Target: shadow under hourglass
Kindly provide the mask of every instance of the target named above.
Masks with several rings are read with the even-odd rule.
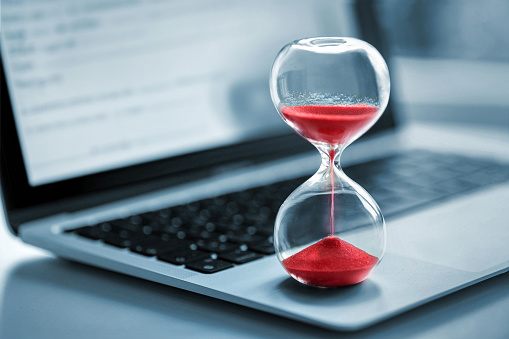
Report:
[[[288,297],[299,302],[315,305],[326,305],[339,302],[356,303],[361,303],[375,298],[381,294],[381,290],[377,284],[369,280],[353,285],[335,288],[318,288],[302,284],[291,278],[287,278],[278,285],[279,290]]]

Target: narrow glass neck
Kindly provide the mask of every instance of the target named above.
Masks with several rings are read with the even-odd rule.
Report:
[[[318,148],[321,156],[322,162],[319,171],[330,171],[337,170],[342,171],[340,163],[340,158],[343,148]]]

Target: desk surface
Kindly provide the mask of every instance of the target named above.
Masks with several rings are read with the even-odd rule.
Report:
[[[329,331],[199,295],[154,283],[59,259],[23,243],[7,232],[3,221],[0,230],[0,339],[47,338],[171,338],[175,337],[196,338],[253,338],[268,337],[315,338],[341,337],[366,338],[400,337],[411,338],[509,338],[509,273],[498,276],[359,332],[347,333]]]

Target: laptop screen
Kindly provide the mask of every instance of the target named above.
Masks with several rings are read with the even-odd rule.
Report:
[[[7,208],[22,208],[66,200],[93,192],[101,192],[112,187],[124,188],[136,181],[143,182],[143,191],[150,188],[146,181],[180,172],[216,166],[220,162],[252,159],[258,154],[273,152],[273,159],[308,146],[279,117],[271,102],[268,83],[270,67],[278,51],[290,41],[309,36],[356,36],[355,13],[350,1],[323,1],[295,0],[255,2],[193,0],[158,1],[154,0],[24,1],[2,1],[1,19],[2,93],[2,184]],[[394,126],[392,118],[387,111],[370,133]],[[51,211],[46,207],[41,214]]]
[[[293,20],[281,18],[286,9],[284,2],[267,7],[231,1],[73,1],[29,2],[21,5],[13,0],[2,4],[2,52],[7,84],[10,92],[14,116],[29,183],[36,186],[140,163],[235,143],[247,139],[289,132],[273,108],[268,91],[268,73],[275,54],[286,43],[300,36],[322,35],[333,30],[336,35],[347,29],[339,24],[325,30],[313,12],[324,10],[310,2],[304,2]]]
[[[202,149],[232,143],[258,133],[277,133],[283,125],[270,106],[266,91],[268,60],[274,53],[271,42],[264,38],[273,28],[270,18],[243,13],[247,9],[224,2],[159,2],[107,1],[81,2],[54,1],[24,6],[8,2],[2,9],[2,49],[14,114],[30,184],[34,186]],[[263,31],[252,29],[257,19],[266,19]]]

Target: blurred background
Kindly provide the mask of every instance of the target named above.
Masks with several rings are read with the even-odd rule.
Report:
[[[473,124],[502,129],[509,131],[509,19],[509,1],[501,0],[475,1],[471,0],[385,0],[375,2],[376,11],[391,58],[392,74],[401,107],[407,117],[418,120]]]

